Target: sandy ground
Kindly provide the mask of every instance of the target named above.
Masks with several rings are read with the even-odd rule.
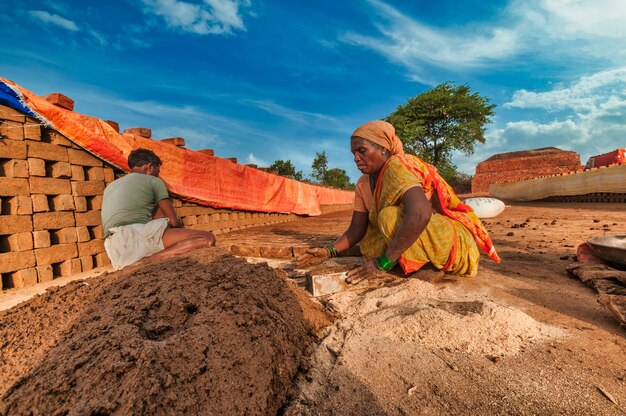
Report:
[[[259,360],[244,352],[257,347],[247,339],[238,346],[235,335],[228,337],[235,358],[227,362],[246,373],[276,377],[283,375],[281,368],[300,369],[283,403],[274,400],[267,406],[250,406],[251,414],[274,414],[274,408],[287,415],[350,415],[359,414],[419,415],[504,414],[527,415],[626,415],[626,330],[597,300],[594,291],[568,276],[564,269],[575,261],[576,246],[595,234],[626,232],[626,208],[621,204],[581,204],[531,203],[510,205],[499,217],[485,221],[503,262],[497,265],[484,256],[477,278],[459,278],[452,276],[427,280],[391,274],[310,303],[299,300],[304,312],[277,313],[276,303],[268,302],[271,311],[298,321],[292,325],[305,333],[315,320],[310,314],[318,314],[318,343],[297,342],[280,330],[281,342],[271,341]],[[290,248],[294,253],[304,246],[331,243],[348,225],[351,212],[339,212],[313,218],[221,235],[219,245],[258,248]],[[0,394],[6,400],[19,391],[12,403],[24,410],[42,388],[36,374],[63,376],[58,367],[75,372],[73,363],[63,366],[45,356],[68,357],[79,354],[70,348],[39,341],[46,346],[29,350],[33,357],[14,378],[26,377],[17,385],[3,384]],[[64,293],[80,311],[80,316],[65,308],[75,332],[57,329],[59,339],[81,340],[81,320],[102,332],[102,325],[90,324],[102,311],[86,314],[79,295],[67,289]],[[0,314],[0,337],[17,310],[33,311],[41,296]],[[359,264],[360,259],[347,257],[317,268],[313,272],[345,270]],[[319,310],[310,306],[318,302],[338,319],[320,332]],[[140,342],[121,333],[113,339],[118,350],[135,353],[128,341]],[[294,353],[298,360],[282,358],[275,347],[287,344],[307,354]],[[275,389],[259,381],[257,388],[241,380],[249,397]],[[237,269],[269,278],[266,264]],[[228,381],[229,367],[210,361],[224,383]],[[194,352],[203,340],[188,336],[186,345]],[[180,376],[185,370],[169,368],[182,360],[158,361]],[[244,302],[235,292],[229,292],[244,309],[259,303]],[[3,351],[26,343],[24,333],[22,339],[3,345]],[[0,364],[13,369],[11,359],[3,353]],[[274,333],[272,321],[263,320],[261,328]],[[109,297],[104,304],[114,311],[117,297]],[[48,307],[61,299],[47,291]],[[225,313],[210,298],[202,300],[220,313]],[[116,320],[107,320],[107,328],[115,335]],[[175,262],[166,267],[170,277],[178,270]],[[117,377],[128,382],[120,368],[114,367]],[[102,414],[121,414],[114,405]],[[122,409],[137,409],[135,402],[123,404]],[[111,352],[93,340],[105,357]],[[128,400],[137,400],[136,393],[120,395]],[[137,275],[131,270],[122,272],[129,280]],[[245,364],[245,359],[256,366],[252,372]],[[210,314],[202,318],[216,326]],[[167,319],[167,310],[160,312],[159,319]],[[120,275],[113,273],[113,281],[122,282]],[[248,286],[245,300],[255,292]],[[227,358],[228,348],[217,349]],[[164,407],[159,414],[174,414]],[[282,299],[291,299],[282,288]],[[227,397],[237,402],[237,393]],[[160,403],[176,402],[170,397]],[[193,409],[187,397],[186,409]],[[222,409],[236,409],[226,403]],[[197,296],[193,290],[184,296]],[[156,274],[164,267],[153,267]]]
[[[484,220],[503,261],[498,265],[483,257],[478,277],[469,279],[450,276],[432,281],[392,276],[321,300],[326,307],[341,316],[312,358],[311,370],[299,378],[300,394],[288,409],[287,414],[385,414],[414,415],[487,414],[553,415],[626,414],[626,330],[596,299],[595,292],[567,275],[565,268],[575,262],[576,247],[593,235],[626,232],[626,208],[621,204],[581,204],[529,203],[510,206],[497,218]],[[348,225],[350,213],[338,213],[285,225],[292,233],[281,227],[261,229],[247,235],[231,233],[223,243],[294,244],[298,241],[328,243]],[[341,270],[341,264],[329,268]]]

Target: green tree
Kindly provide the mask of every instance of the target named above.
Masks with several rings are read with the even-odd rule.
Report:
[[[286,177],[300,181],[303,179],[303,175],[302,171],[296,171],[296,168],[290,160],[282,161],[284,160],[276,160],[269,168],[270,170],[275,171],[278,175]]]
[[[350,183],[350,179],[347,174],[345,170],[337,168],[329,169],[325,172],[324,178],[322,182],[323,185],[346,190],[352,190],[356,187],[354,184]]]
[[[323,183],[328,168],[327,163],[327,158],[324,150],[320,153],[316,153],[316,156],[312,164],[312,172],[311,176],[319,183]]]
[[[469,86],[465,85],[457,86],[451,82],[446,82],[412,98],[405,104],[400,106],[385,119],[396,127],[397,134],[403,142],[407,153],[415,154],[424,160],[436,166],[444,178],[449,179],[456,174],[456,166],[451,162],[452,151],[457,150],[469,156],[473,153],[475,143],[485,143],[485,126],[491,122],[490,118],[494,113],[495,104],[491,104],[489,99],[481,96],[477,93],[471,93]]]

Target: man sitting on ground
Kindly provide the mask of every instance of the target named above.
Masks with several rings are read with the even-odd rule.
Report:
[[[149,149],[136,149],[131,152],[128,158],[130,173],[110,183],[104,191],[101,214],[105,237],[105,248],[114,268],[119,270],[145,257],[152,259],[162,259],[194,250],[215,245],[215,236],[209,231],[184,229],[181,221],[177,216],[164,182],[158,177],[162,161]]]

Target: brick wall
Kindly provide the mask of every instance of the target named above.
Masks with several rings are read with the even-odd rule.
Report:
[[[562,150],[555,148],[546,148],[525,151],[505,153],[496,155],[478,164],[476,168],[476,172],[472,181],[472,193],[478,193],[489,192],[489,184],[508,182],[580,171],[582,167],[579,155],[575,152]]]
[[[105,186],[123,173],[90,154],[57,132],[41,125],[37,120],[0,105],[0,259],[1,289],[26,287],[62,276],[67,276],[111,264],[104,250],[100,210]],[[232,211],[201,206],[173,198],[174,206],[186,227],[213,231],[218,234],[250,227],[289,221],[299,218],[294,214]],[[345,206],[322,207],[323,212],[350,208]]]

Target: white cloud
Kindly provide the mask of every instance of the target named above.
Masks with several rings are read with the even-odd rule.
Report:
[[[248,0],[241,1],[235,0],[204,0],[204,4],[194,4],[182,1],[174,0],[142,0],[148,12],[163,17],[170,27],[184,31],[201,35],[212,34],[229,34],[236,30],[245,31],[246,28],[240,13],[240,7],[244,8],[250,5]]]
[[[244,102],[247,102],[269,113],[277,116],[286,119],[300,123],[307,124],[320,121],[327,122],[335,122],[336,120],[328,115],[317,113],[295,110],[285,107],[268,100],[259,100],[245,99]]]
[[[621,101],[626,98],[626,67],[622,67],[597,73],[582,77],[568,86],[559,86],[550,91],[542,92],[536,92],[521,90],[514,93],[512,101],[503,106],[511,108],[541,108],[549,110],[561,110],[568,109],[580,112],[594,112],[600,107],[616,101]]]
[[[67,30],[74,32],[79,30],[78,26],[72,21],[55,14],[40,10],[31,10],[27,12],[33,17],[42,22],[49,24],[55,25]]]
[[[479,21],[448,27],[438,27],[430,26],[413,17],[407,15],[380,0],[368,0],[375,12],[373,22],[379,33],[375,36],[354,32],[345,33],[341,38],[343,42],[373,50],[392,62],[405,68],[412,79],[427,84],[437,83],[430,78],[440,77],[441,70],[479,70],[495,64],[510,65],[512,58],[523,58],[522,63],[539,60],[557,62],[566,59],[584,60],[588,63],[599,63],[592,58],[599,58],[618,66],[626,63],[626,49],[620,46],[626,34],[626,3],[622,0],[607,0],[601,3],[594,0],[513,0],[489,21]]]
[[[391,61],[404,66],[411,71],[413,78],[421,80],[424,65],[443,67],[453,66],[459,68],[481,67],[487,63],[508,58],[513,54],[519,41],[516,32],[506,27],[468,27],[461,29],[439,30],[416,21],[383,2],[378,0],[368,0],[384,22],[374,24],[383,36],[379,37],[367,36],[356,33],[347,33],[341,38],[345,42],[371,49],[381,54]]]

